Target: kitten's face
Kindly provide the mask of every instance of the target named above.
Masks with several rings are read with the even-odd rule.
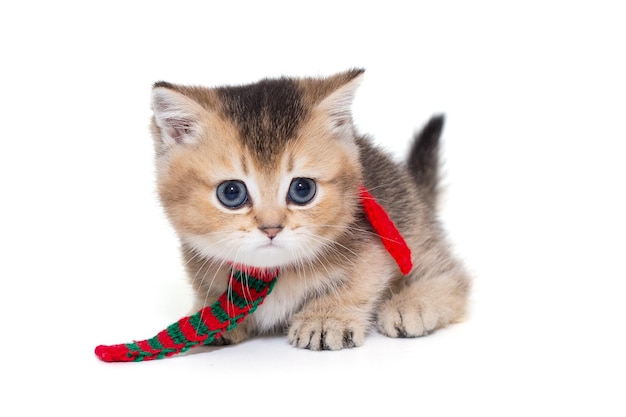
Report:
[[[321,80],[279,80],[232,89],[213,90],[168,86],[155,88],[153,100],[155,115],[153,130],[157,141],[157,159],[159,192],[167,214],[183,242],[198,253],[214,260],[259,267],[272,267],[305,263],[321,254],[352,223],[358,202],[357,192],[361,174],[349,113],[344,107],[349,106],[354,89],[352,78],[343,73],[343,78],[326,80],[331,86],[325,86]]]

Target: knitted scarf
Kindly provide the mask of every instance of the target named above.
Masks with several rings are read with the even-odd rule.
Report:
[[[230,272],[229,287],[216,302],[192,315],[183,318],[169,326],[150,339],[122,344],[96,346],[95,351],[96,356],[105,362],[118,362],[141,361],[160,359],[184,352],[194,347],[211,343],[225,332],[234,328],[250,314],[252,314],[271,292],[278,278],[279,272],[278,268],[272,269],[253,268],[233,265]],[[401,235],[385,211],[365,188],[360,186],[360,200],[367,218],[380,238],[384,246],[397,263],[402,273],[406,275],[412,270],[411,252]]]

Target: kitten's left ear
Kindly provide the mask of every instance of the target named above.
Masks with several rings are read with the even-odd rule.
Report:
[[[167,147],[173,146],[177,144],[189,144],[194,143],[199,140],[202,134],[202,122],[203,118],[206,114],[206,110],[194,100],[174,90],[175,86],[163,82],[155,83],[152,93],[152,107],[154,115],[154,120],[160,131],[160,136],[162,143]],[[159,134],[155,131],[155,135]]]
[[[324,112],[329,120],[331,129],[338,133],[352,126],[352,115],[351,108],[357,89],[362,81],[364,69],[355,69],[342,73],[338,74],[330,78],[326,81],[332,88],[331,92],[317,104],[316,109]]]

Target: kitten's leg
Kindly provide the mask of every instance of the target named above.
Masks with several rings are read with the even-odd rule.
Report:
[[[344,270],[342,279],[332,288],[323,295],[318,296],[308,301],[299,313],[293,317],[288,333],[288,339],[291,344],[296,347],[314,350],[335,350],[360,346],[364,343],[365,337],[370,327],[374,310],[382,295],[397,266],[389,259],[388,255],[380,245],[372,244],[370,250],[363,251],[360,258],[354,261],[349,269]]]
[[[466,312],[468,294],[470,285],[469,277],[463,268],[451,255],[443,244],[433,244],[431,240],[430,245],[424,245],[417,255],[414,269],[410,276],[406,277],[405,285],[401,286],[386,300],[379,307],[377,322],[378,329],[384,334],[391,337],[414,337],[426,335],[437,329],[462,320]]]

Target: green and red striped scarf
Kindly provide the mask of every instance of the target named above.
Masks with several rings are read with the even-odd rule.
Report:
[[[257,309],[271,292],[279,276],[278,268],[271,269],[253,268],[232,265],[228,289],[216,302],[192,315],[183,318],[169,326],[150,339],[122,344],[96,346],[95,351],[96,356],[105,362],[127,362],[160,359],[184,352],[194,347],[210,344],[225,332],[234,328]],[[411,252],[401,235],[385,211],[365,188],[360,186],[360,201],[367,217],[387,250],[395,260],[403,274],[408,274],[412,268]]]

